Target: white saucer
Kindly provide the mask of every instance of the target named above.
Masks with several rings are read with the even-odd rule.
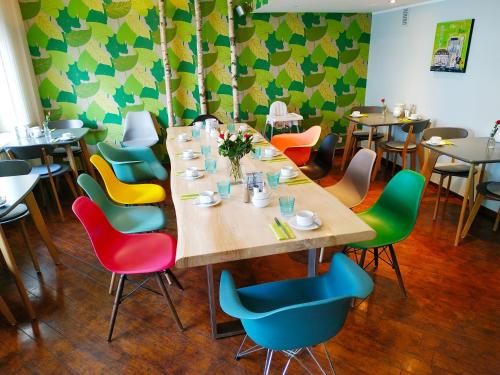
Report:
[[[192,140],[192,137],[187,137],[186,139],[182,139],[176,138],[176,141],[180,143],[182,143],[187,142]]]
[[[352,115],[352,114],[348,117],[357,118],[364,117],[360,114],[361,115]]]
[[[73,136],[71,137],[59,137],[59,141],[70,141],[75,139],[75,137]]]
[[[258,137],[259,138],[252,137],[252,142],[250,143],[259,143],[265,140],[264,139],[262,136]]]
[[[294,178],[298,176],[299,174],[299,172],[298,171],[294,171],[294,173],[292,175],[288,176],[284,176],[280,174],[280,181],[286,181]]]
[[[199,174],[196,176],[187,176],[184,171],[182,174],[181,172],[180,177],[181,177],[187,180],[193,180],[198,179],[204,176],[204,172],[199,171]]]
[[[441,146],[446,144],[446,142],[444,141],[442,141],[435,143],[428,141],[426,141],[427,146],[428,145],[435,146]]]
[[[262,152],[261,159],[262,160],[271,160],[276,157],[282,154],[280,153],[282,152],[276,151],[273,156],[264,156],[264,155]]]
[[[189,158],[184,158],[186,157],[181,156],[181,160],[183,160],[187,161],[195,159],[199,157],[199,154],[195,154],[197,153],[193,154],[193,156]]]
[[[288,220],[288,223],[293,229],[306,231],[318,229],[322,224],[321,220],[318,218],[315,219],[314,223],[309,226],[306,226],[306,227],[298,225],[296,220],[296,216],[293,216],[292,218]]]
[[[221,203],[222,200],[219,194],[217,192],[214,196],[214,201],[210,203],[206,204],[203,204],[199,203],[199,198],[196,198],[193,202],[192,204],[196,206],[203,207],[210,207],[215,206]]]

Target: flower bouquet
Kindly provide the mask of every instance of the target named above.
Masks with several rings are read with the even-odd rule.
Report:
[[[495,137],[500,127],[500,120],[497,120],[494,125],[490,133],[490,136],[487,144],[488,148],[495,148],[496,142]]]
[[[241,168],[241,158],[252,151],[252,135],[245,132],[239,132],[235,134],[231,134],[227,131],[224,133],[220,133],[218,141],[219,146],[218,151],[220,155],[228,158],[229,162],[229,173],[232,183],[238,183],[242,181],[243,175]]]

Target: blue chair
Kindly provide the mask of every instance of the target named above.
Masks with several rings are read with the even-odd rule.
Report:
[[[144,147],[132,147],[118,148],[103,142],[98,142],[97,148],[107,162],[110,163],[118,179],[127,183],[134,183],[152,180],[153,179],[164,181],[167,179],[168,175],[167,171],[158,160],[151,149]]]
[[[321,367],[316,360],[310,347],[322,343],[332,371],[333,365],[324,343],[336,335],[343,326],[351,306],[351,298],[366,298],[373,291],[373,282],[367,273],[345,255],[339,253],[334,256],[328,273],[316,277],[273,282],[236,289],[232,276],[227,270],[222,272],[220,286],[220,302],[222,310],[231,316],[240,319],[247,334],[236,355],[236,359],[260,349],[267,349],[267,356],[263,374],[269,373],[273,352],[279,351],[289,357],[283,372],[284,374],[288,368],[293,357],[304,367],[305,366],[296,355],[303,349],[308,352],[322,371]],[[249,349],[241,351],[248,335],[257,345]]]

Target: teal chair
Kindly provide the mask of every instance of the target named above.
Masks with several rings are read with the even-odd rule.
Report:
[[[167,179],[168,175],[167,171],[158,160],[152,150],[146,147],[132,147],[118,148],[103,142],[98,142],[97,148],[107,162],[110,163],[118,179],[127,183],[136,183],[155,179],[163,181]]]
[[[425,181],[424,176],[411,170],[402,170],[391,179],[375,204],[367,210],[358,214],[358,217],[368,224],[376,233],[376,237],[372,240],[349,244],[343,252],[347,253],[361,251],[359,265],[363,268],[367,251],[374,255],[373,260],[367,266],[373,262],[377,269],[379,259],[389,264],[395,271],[402,294],[406,297],[406,292],[393,245],[407,238],[412,231],[415,225]],[[382,257],[385,253],[387,260]],[[391,257],[386,253],[388,249]]]
[[[334,256],[328,273],[316,277],[288,280],[268,283],[236,289],[232,276],[227,270],[222,272],[220,286],[220,303],[222,310],[231,316],[240,319],[247,334],[236,355],[236,359],[258,350],[268,350],[263,374],[269,373],[273,354],[277,350],[289,358],[282,373],[286,373],[292,359],[296,359],[304,368],[305,364],[297,357],[298,351],[305,349],[324,373],[314,356],[311,346],[322,344],[330,366],[333,372],[333,365],[324,343],[336,335],[344,325],[353,298],[366,298],[373,291],[373,281],[359,266],[341,252]],[[257,345],[242,351],[247,337],[251,338]]]

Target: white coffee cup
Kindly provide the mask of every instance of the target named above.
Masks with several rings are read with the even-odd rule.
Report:
[[[202,128],[204,123],[202,122],[204,121],[196,121],[193,126],[197,128],[197,129],[201,129]]]
[[[199,194],[199,202],[202,204],[209,204],[213,202],[214,198],[214,192],[210,191],[205,191]]]
[[[351,116],[355,117],[359,117],[361,114],[361,112],[359,111],[352,111]]]
[[[429,140],[430,143],[437,144],[441,143],[442,139],[442,137],[438,136],[432,136]]]
[[[182,157],[188,159],[193,157],[194,153],[192,149],[187,149],[182,152]]]
[[[239,131],[245,132],[246,130],[247,132],[248,126],[245,124],[243,124],[239,126]]]
[[[409,118],[410,114],[410,110],[406,110],[404,111],[405,117],[405,118]]]
[[[188,177],[197,177],[199,174],[199,172],[197,168],[195,167],[190,167],[186,169],[185,174]]]
[[[417,114],[411,114],[409,118],[409,119],[413,120],[417,120],[419,119],[419,115]]]
[[[186,133],[180,133],[177,137],[178,140],[183,141],[187,140],[188,137]]]
[[[275,154],[275,149],[272,147],[266,147],[265,149],[264,147],[263,153],[264,151],[264,156],[267,157],[273,157]]]
[[[283,177],[290,177],[294,172],[294,167],[290,166],[282,167],[280,172]]]
[[[303,210],[296,213],[296,219],[297,225],[304,227],[311,226],[314,222],[316,216],[315,216],[314,212],[307,210]]]
[[[253,134],[252,137],[252,141],[256,143],[257,142],[259,142],[262,138],[263,137],[259,134]]]

